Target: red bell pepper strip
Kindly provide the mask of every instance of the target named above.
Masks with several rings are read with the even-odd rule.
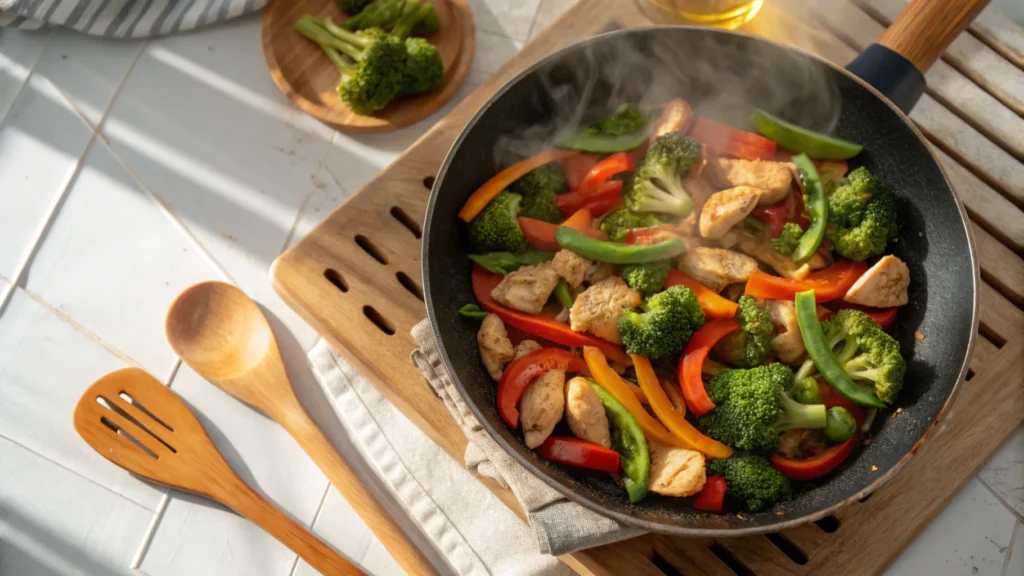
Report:
[[[733,318],[738,308],[737,304],[719,295],[683,272],[673,269],[668,272],[664,286],[667,290],[670,286],[681,285],[690,288],[695,294],[707,318]]]
[[[850,303],[843,301],[838,301],[836,309],[853,309],[861,311],[871,317],[883,330],[888,331],[894,324],[897,316],[898,308],[894,307],[888,308],[871,308]]]
[[[815,379],[817,380],[823,403],[827,409],[836,406],[842,407],[848,410],[853,416],[859,425],[863,424],[866,413],[865,409],[861,406],[842,396],[839,392],[823,381],[819,374]]]
[[[551,162],[573,157],[577,152],[569,150],[548,150],[509,166],[488,180],[469,197],[459,213],[459,218],[466,222],[470,222],[496,197],[511,184],[532,170]]]
[[[570,327],[551,318],[524,313],[504,306],[494,300],[491,296],[491,291],[503,280],[501,275],[492,273],[476,264],[472,272],[472,286],[475,298],[483,309],[499,316],[505,324],[519,329],[532,335],[557,344],[570,347],[593,346],[599,348],[610,360],[627,366],[631,361],[620,346],[588,334],[572,331]]]
[[[610,473],[618,473],[620,464],[620,455],[611,449],[573,437],[565,437],[551,436],[536,450],[545,459],[558,463]]]
[[[852,452],[858,441],[858,436],[854,435],[844,442],[830,447],[809,458],[801,459],[793,459],[787,458],[777,453],[770,455],[769,460],[773,467],[790,480],[801,481],[808,481],[817,479],[829,473],[839,466]]]
[[[746,286],[745,293],[758,298],[784,300],[793,300],[797,293],[814,289],[817,303],[822,303],[842,298],[859,277],[868,269],[864,262],[838,261],[828,268],[811,274],[802,280],[783,278],[756,271],[750,277]]]
[[[589,210],[595,218],[599,217],[612,210],[616,209],[624,204],[623,198],[619,195],[614,197],[596,200],[588,203],[583,207]]]
[[[734,318],[717,319],[705,325],[695,333],[687,345],[678,366],[677,377],[685,400],[690,411],[697,416],[703,416],[716,406],[707,394],[701,375],[703,362],[711,349],[721,338],[740,329],[738,324]]]
[[[551,252],[558,252],[561,248],[555,237],[555,233],[559,227],[566,227],[574,229],[593,238],[604,239],[605,235],[601,232],[591,227],[592,219],[591,213],[588,209],[584,208],[579,210],[559,225],[525,217],[519,217],[520,226],[528,243],[539,250]]]
[[[623,182],[619,180],[613,180],[596,185],[588,190],[581,187],[573,191],[555,196],[555,203],[563,215],[570,215],[590,204],[603,200],[620,198],[623,188]]]
[[[624,152],[620,152],[611,155],[599,162],[590,169],[579,184],[578,190],[585,194],[594,190],[600,185],[610,180],[612,176],[624,172],[630,171],[634,169],[634,163],[630,157]]]
[[[790,219],[790,208],[785,203],[777,205],[762,207],[758,207],[753,210],[752,215],[766,225],[766,230],[770,238],[778,238],[781,234],[784,226]]]
[[[628,231],[624,243],[629,245],[642,244],[652,244],[664,241],[678,235],[674,232],[676,227],[672,224],[663,224],[655,226],[643,228],[635,228]]]
[[[560,370],[579,373],[587,370],[585,362],[573,353],[559,348],[541,348],[514,361],[506,367],[498,384],[497,397],[497,408],[504,421],[513,429],[518,427],[519,412],[516,405],[529,385],[537,378],[551,370]]]
[[[600,161],[600,156],[593,154],[580,153],[560,160],[560,164],[566,177],[570,190],[576,190],[589,170]]]
[[[756,134],[738,129],[701,116],[697,116],[690,131],[690,136],[704,144],[713,151],[719,155],[751,160],[774,160],[776,152],[776,145],[773,141]]]
[[[723,508],[724,497],[727,490],[727,486],[724,477],[720,476],[711,476],[706,478],[705,484],[702,489],[698,494],[693,504],[694,509],[704,511],[720,513]]]

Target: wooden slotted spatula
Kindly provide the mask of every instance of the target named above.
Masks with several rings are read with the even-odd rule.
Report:
[[[127,368],[106,375],[90,386],[79,400],[74,411],[74,428],[90,446],[107,459],[133,473],[158,483],[201,495],[225,505],[265,530],[325,575],[359,575],[361,571],[256,492],[239,477],[224,459],[195,416],[182,399],[146,372],[137,368]]]

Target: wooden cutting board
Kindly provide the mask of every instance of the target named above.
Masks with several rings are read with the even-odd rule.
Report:
[[[1021,66],[1010,58],[1019,39],[1004,27],[985,27],[963,35],[928,74],[929,90],[911,116],[933,144],[970,215],[981,264],[983,282],[980,332],[969,379],[944,425],[897,477],[863,502],[841,509],[834,517],[772,535],[712,541],[650,535],[564,556],[562,560],[582,574],[755,574],[760,576],[829,573],[841,565],[845,574],[881,573],[975,473],[1024,419],[1024,310],[1024,263],[1018,254],[1024,249],[1024,185],[1020,161],[1024,154],[1024,130],[1014,106],[1021,94]],[[561,47],[611,28],[650,24],[627,0],[579,0],[389,167],[337,209],[275,263],[272,273],[276,289],[335,349],[373,382],[382,393],[454,458],[461,462],[467,441],[408,359],[415,345],[408,331],[425,316],[420,279],[421,229],[430,187],[448,149],[472,114],[509,79],[534,62]],[[899,9],[900,0],[836,0],[823,7],[813,0],[771,0],[745,31],[797,46],[843,65],[879,33]],[[513,495],[491,481],[481,479],[510,509],[523,517]]]

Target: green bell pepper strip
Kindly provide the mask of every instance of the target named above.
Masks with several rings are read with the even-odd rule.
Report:
[[[549,261],[555,257],[553,253],[534,250],[529,250],[516,254],[508,252],[494,252],[482,254],[472,254],[467,256],[473,261],[489,271],[497,274],[506,275],[511,273],[526,265],[535,265]]]
[[[576,230],[565,227],[561,227],[556,230],[555,235],[556,240],[561,247],[570,250],[583,257],[593,261],[617,264],[637,264],[648,263],[673,258],[685,252],[685,245],[681,239],[677,238],[667,241],[654,244],[642,245],[627,245],[594,239]]]
[[[813,289],[795,294],[795,311],[802,339],[809,356],[815,366],[828,384],[846,398],[859,405],[880,408],[887,406],[872,393],[857,385],[843,369],[826,340],[817,315],[815,295]]]
[[[760,134],[774,141],[782,147],[793,152],[803,153],[815,159],[826,160],[843,160],[851,158],[860,153],[863,147],[856,143],[806,129],[783,120],[760,109],[756,109],[750,117],[750,121]]]
[[[566,280],[562,277],[556,286],[554,293],[560,304],[566,308],[570,308],[573,306],[574,300]]]
[[[604,407],[610,424],[612,448],[620,454],[620,465],[624,474],[623,479],[630,502],[638,502],[646,496],[649,486],[650,458],[647,444],[643,431],[634,416],[611,394],[595,382],[588,382],[598,395]]]
[[[481,308],[478,304],[474,303],[464,305],[459,311],[459,314],[464,317],[472,319],[479,319],[481,320],[486,317],[489,313]]]
[[[801,237],[791,257],[794,262],[801,263],[811,258],[815,253],[824,239],[828,217],[828,204],[823,183],[814,164],[806,154],[800,154],[791,159],[796,166],[800,176],[800,183],[805,195],[805,207],[811,218],[811,224]]]

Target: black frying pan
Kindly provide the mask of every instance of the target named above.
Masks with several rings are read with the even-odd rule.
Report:
[[[459,389],[484,427],[521,465],[570,498],[602,514],[643,529],[692,536],[744,535],[767,532],[826,516],[844,504],[872,493],[902,467],[946,412],[967,370],[978,321],[978,270],[966,214],[932,152],[904,114],[924,91],[924,78],[914,64],[887,47],[875,44],[845,70],[808,54],[748,35],[695,27],[654,27],[606,33],[555,52],[508,83],[472,118],[451,149],[433,187],[427,213],[423,247],[423,274],[428,314],[442,355]],[[543,460],[522,443],[520,432],[508,429],[496,412],[496,387],[480,362],[475,334],[479,324],[460,317],[456,310],[473,300],[465,225],[455,216],[466,199],[479,185],[512,161],[543,148],[567,122],[585,122],[604,115],[619,102],[663,101],[672,96],[686,97],[698,112],[741,127],[754,105],[812,127],[829,128],[828,110],[838,110],[833,132],[866,148],[851,164],[864,165],[894,188],[902,230],[891,250],[909,265],[912,276],[909,305],[902,308],[893,332],[909,362],[905,387],[896,404],[875,421],[871,446],[862,447],[826,480],[799,488],[791,501],[758,514],[714,515],[692,510],[690,501],[650,494],[639,504],[629,504],[625,491],[607,475],[568,468]],[[910,6],[926,13],[908,25],[905,17],[897,24],[924,43],[950,41],[967,22],[957,22],[937,41],[927,17],[952,4],[963,20],[973,15],[971,1],[919,0]],[[939,52],[901,48],[924,69]],[[889,38],[888,45],[899,47],[898,38]],[[904,412],[893,418],[887,417],[899,407]],[[948,23],[951,13],[937,15]]]

